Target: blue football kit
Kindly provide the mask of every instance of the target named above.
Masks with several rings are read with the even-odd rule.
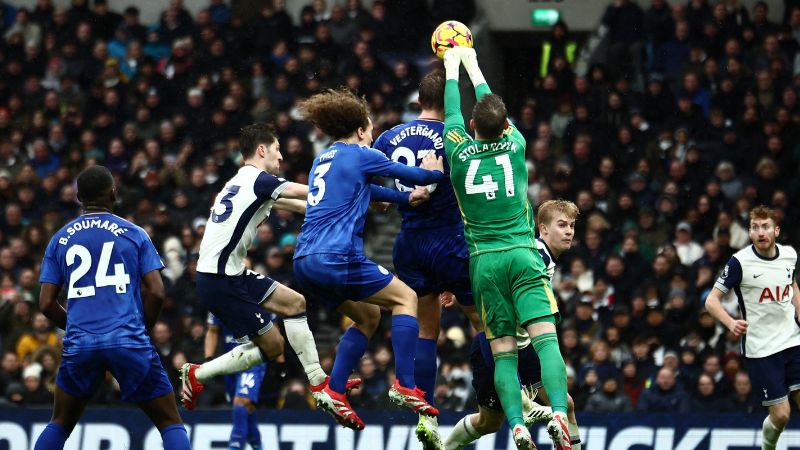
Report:
[[[309,179],[309,190],[306,215],[294,256],[295,277],[302,287],[304,293],[314,301],[321,301],[336,309],[344,300],[360,300],[368,298],[388,285],[394,277],[384,268],[366,258],[363,249],[363,231],[367,210],[371,201],[388,201],[400,204],[407,203],[409,193],[389,189],[369,183],[372,176],[384,176],[398,178],[414,185],[427,185],[445,180],[439,171],[429,171],[397,163],[389,159],[380,151],[359,145],[336,142],[314,160]]]
[[[89,398],[106,371],[110,371],[120,385],[121,399],[136,403],[148,401],[172,392],[172,386],[146,331],[140,286],[143,276],[164,266],[151,240],[143,229],[109,212],[93,212],[81,215],[56,232],[47,246],[41,268],[40,282],[66,287],[67,296],[67,325],[63,345],[63,356],[56,381],[59,387],[69,394],[79,398]]]
[[[432,191],[429,201],[417,207],[411,207],[406,204],[399,207],[402,217],[401,230],[397,237],[393,252],[393,259],[398,278],[414,289],[419,297],[434,293],[451,291],[462,305],[472,305],[473,301],[469,278],[469,254],[464,235],[464,228],[457,202],[449,176],[450,169],[444,154],[443,121],[418,119],[407,123],[396,126],[384,132],[376,141],[374,146],[392,160],[413,167],[417,167],[429,152],[444,158],[445,176],[442,181],[428,188]],[[401,192],[411,191],[415,187],[395,179],[394,186]]]

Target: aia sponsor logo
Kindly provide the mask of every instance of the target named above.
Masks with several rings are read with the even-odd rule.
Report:
[[[763,289],[759,299],[759,303],[768,302],[776,302],[780,303],[782,302],[791,300],[792,292],[791,285],[785,285],[782,289],[780,286],[776,286],[773,288],[765,288]]]

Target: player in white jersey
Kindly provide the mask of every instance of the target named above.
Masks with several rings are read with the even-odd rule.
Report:
[[[197,296],[234,336],[242,344],[221,356],[202,365],[186,363],[181,370],[182,389],[181,400],[186,409],[193,409],[206,381],[216,376],[240,372],[282,354],[284,341],[280,333],[270,321],[270,312],[284,317],[284,327],[288,339],[304,368],[315,396],[321,395],[328,378],[320,366],[314,338],[308,327],[305,300],[302,295],[261,274],[246,269],[244,260],[255,236],[257,227],[268,216],[272,207],[304,214],[308,189],[306,185],[289,182],[277,176],[282,158],[277,138],[272,128],[265,124],[255,124],[242,128],[240,146],[244,164],[216,197],[201,244],[197,272]]]
[[[459,421],[445,442],[445,450],[460,450],[481,437],[498,431],[505,418],[494,385],[493,371],[473,346],[471,361],[473,372],[473,385],[478,399],[479,409],[477,414],[468,415]],[[574,203],[562,200],[553,200],[543,203],[538,209],[536,221],[540,236],[537,240],[537,247],[545,265],[548,276],[551,281],[554,276],[557,258],[571,247],[575,224],[579,211]],[[531,341],[526,331],[521,328],[518,332],[518,351],[520,362],[520,380],[526,389],[526,395],[522,395],[524,420],[528,426],[538,422],[548,422],[552,417],[552,412],[549,407],[539,405],[532,400],[538,397],[544,404],[549,404],[549,399],[542,388],[540,363],[531,346]],[[581,450],[581,443],[572,398],[568,395],[568,427],[573,450]]]
[[[800,295],[794,273],[797,262],[797,252],[791,247],[775,243],[780,231],[774,211],[764,206],[751,209],[749,233],[752,245],[744,248],[731,257],[706,300],[706,309],[735,335],[741,337],[742,352],[755,392],[762,396],[762,405],[767,406],[769,413],[762,423],[762,450],[773,450],[790,416],[789,395],[800,407],[800,322],[798,318]],[[737,297],[741,313],[741,319],[733,318],[724,310],[720,301],[732,289]]]

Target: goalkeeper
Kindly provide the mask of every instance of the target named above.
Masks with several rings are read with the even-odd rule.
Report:
[[[516,128],[508,122],[506,109],[502,99],[491,92],[479,68],[475,51],[466,47],[456,47],[445,52],[444,59],[447,79],[445,89],[445,151],[451,170],[451,179],[462,214],[470,256],[470,277],[476,305],[495,361],[494,384],[518,449],[530,450],[536,448],[524,423],[517,368],[517,329],[520,324],[527,330],[541,363],[543,384],[551,403],[554,418],[546,425],[556,450],[570,450],[571,446],[566,417],[567,407],[566,369],[558,345],[556,324],[560,317],[543,261],[538,253],[534,230],[534,214],[527,199],[528,180],[525,159],[525,140]],[[469,125],[475,133],[474,141],[467,133],[461,112],[460,95],[458,88],[459,67],[462,62],[475,88],[477,100]],[[454,430],[454,434],[459,433],[459,426],[468,429],[467,423],[462,420]]]

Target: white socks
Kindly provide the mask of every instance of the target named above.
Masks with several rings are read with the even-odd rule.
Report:
[[[572,447],[573,450],[581,450],[581,443],[575,443],[580,441],[580,432],[577,423],[573,423],[568,421],[567,423],[570,436],[570,440],[573,442]]]
[[[284,327],[289,343],[299,359],[309,380],[312,385],[318,385],[325,381],[326,375],[320,366],[319,359],[314,338],[308,326],[307,318],[304,314],[303,317],[283,318]]]
[[[446,450],[457,450],[473,442],[481,437],[481,434],[475,429],[471,423],[471,417],[476,414],[468,415],[461,419],[454,427],[444,444]]]
[[[200,383],[204,383],[210,379],[220,375],[232,374],[246,370],[259,364],[264,362],[263,356],[259,348],[252,342],[237,346],[230,351],[214,359],[203,364],[196,369],[195,376]]]
[[[772,422],[768,415],[764,420],[762,426],[762,450],[775,450],[778,439],[783,430],[776,427]]]

